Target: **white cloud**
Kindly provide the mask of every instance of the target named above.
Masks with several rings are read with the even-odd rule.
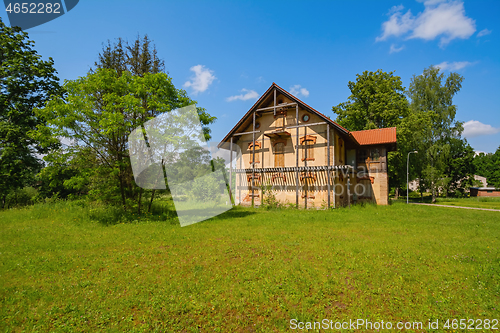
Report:
[[[403,50],[404,49],[404,45],[398,48],[394,45],[396,44],[391,44],[389,53],[397,53]]]
[[[483,36],[488,35],[492,33],[492,31],[488,29],[484,29],[480,31],[477,35],[478,38]]]
[[[402,6],[392,8],[389,12],[390,19],[382,24],[383,34],[375,39],[378,41],[382,41],[392,36],[400,37],[406,34],[406,39],[410,39],[417,38],[427,40],[433,40],[440,37],[440,45],[444,46],[452,40],[457,38],[466,39],[470,37],[476,30],[475,21],[465,15],[465,10],[462,1],[440,1],[433,0],[424,2],[425,10],[414,17],[409,9],[405,14],[402,14]]]
[[[400,6],[396,8],[394,6],[388,13],[394,12],[390,17],[390,19],[382,24],[383,32],[382,36],[376,38],[376,41],[381,41],[386,40],[389,36],[394,36],[398,37],[406,33],[411,30],[414,24],[414,20],[410,10],[405,14],[403,16],[401,12],[404,7]],[[393,11],[396,10],[396,12]]]
[[[301,95],[305,97],[308,97],[309,95],[309,91],[305,88],[301,87],[301,85],[295,85],[291,87],[290,88],[289,90],[291,94],[297,97],[299,97],[299,95]]]
[[[458,70],[465,68],[467,66],[473,65],[474,63],[466,61],[458,62],[453,62],[449,63],[446,61],[434,66],[435,67],[437,67],[444,71],[445,70],[455,71]]]
[[[199,93],[199,92],[203,92],[207,90],[209,86],[216,78],[213,71],[209,69],[202,65],[197,65],[190,68],[191,71],[195,74],[190,81],[186,81],[183,86],[185,88],[191,87],[195,95]]]
[[[226,98],[226,101],[231,102],[231,101],[240,100],[245,101],[251,99],[256,99],[260,96],[259,95],[256,91],[253,90],[243,89],[240,91],[245,93],[243,94],[237,95]]]
[[[500,128],[496,128],[490,125],[481,123],[481,122],[475,120],[471,120],[469,121],[468,121],[463,124],[464,130],[462,134],[465,137],[470,138],[485,135],[490,135],[495,134],[500,132]]]

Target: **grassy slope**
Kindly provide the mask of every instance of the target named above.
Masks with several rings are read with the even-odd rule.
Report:
[[[320,211],[235,209],[209,221],[182,228],[167,222],[140,222],[107,226],[89,220],[84,209],[63,204],[0,212],[0,331],[98,331],[184,331],[257,332],[288,331],[290,318],[306,321],[323,319],[340,320],[367,318],[386,321],[461,318],[498,318],[500,303],[500,213],[397,204],[387,207],[373,207]]]

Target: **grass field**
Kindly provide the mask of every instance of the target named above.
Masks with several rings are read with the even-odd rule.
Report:
[[[438,204],[469,207],[483,208],[496,209],[500,209],[500,198],[494,197],[491,198],[487,197],[472,197],[470,198],[463,198],[459,199],[451,198],[439,198],[436,203]]]
[[[453,198],[437,197],[436,200],[436,204],[441,205],[448,205],[479,208],[496,209],[500,210],[500,197],[480,197],[458,198]],[[410,202],[421,203],[419,202],[427,203],[431,203],[431,195],[426,195],[422,200],[418,197],[410,197]],[[407,198],[402,197],[396,201],[398,202],[405,203]]]
[[[208,221],[181,228],[173,215],[163,213],[161,220],[130,215],[121,218],[124,223],[113,224],[86,207],[61,202],[0,212],[0,332],[94,332],[98,331],[121,332],[275,332],[290,331],[290,319],[306,322],[323,320],[346,321],[360,318],[388,322],[423,322],[425,329],[410,329],[406,332],[426,331],[428,320],[439,320],[441,332],[445,319],[500,319],[500,213],[412,205],[370,206],[331,211],[273,210],[236,208]]]

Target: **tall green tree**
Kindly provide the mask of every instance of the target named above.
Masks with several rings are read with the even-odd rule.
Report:
[[[169,73],[165,69],[164,61],[158,57],[156,46],[151,41],[147,35],[143,37],[137,37],[131,44],[118,38],[116,42],[112,44],[109,40],[99,55],[95,65],[96,69],[114,69],[120,77],[124,73],[129,73],[133,75],[142,77],[148,74]],[[210,133],[209,124],[215,121],[215,117],[210,116],[203,107],[196,107],[197,111],[202,124],[206,140],[210,140]],[[150,108],[148,110],[148,104],[144,96],[142,102],[142,106],[147,112],[141,116],[135,113],[134,117],[142,117],[141,123],[145,122],[147,117],[153,117],[159,115],[156,111]],[[156,190],[146,191],[151,193],[151,199],[149,205],[150,210]],[[141,198],[144,191],[141,187],[139,190],[139,211]],[[130,172],[127,178],[132,178],[131,168],[126,168],[125,172]]]
[[[139,37],[131,44],[124,41],[119,37],[113,45],[109,40],[98,55],[98,59],[95,63],[95,68],[102,68],[115,69],[120,77],[124,71],[129,71],[132,75],[143,76],[147,74],[165,73],[165,68],[164,61],[158,57],[156,47],[151,41],[147,35],[141,38]]]
[[[474,150],[466,141],[458,138],[451,138],[448,142],[450,149],[450,153],[446,162],[445,160],[445,167],[444,174],[448,177],[449,181],[447,185],[443,188],[447,197],[450,192],[456,196],[461,197],[465,195],[467,189],[473,185],[474,181],[475,167],[473,162],[474,160]]]
[[[181,107],[196,103],[187,96],[186,91],[176,89],[172,83],[171,79],[166,73],[148,74],[136,77],[126,70],[120,77],[114,69],[97,69],[94,73],[90,73],[85,77],[65,82],[64,87],[67,92],[66,99],[56,98],[50,101],[45,108],[39,109],[38,114],[51,126],[44,128],[52,133],[50,137],[63,137],[75,143],[68,148],[74,154],[89,162],[82,165],[87,168],[79,177],[87,177],[86,181],[93,195],[109,202],[119,202],[125,207],[129,207],[133,204],[129,200],[138,200],[131,170],[127,141],[129,133],[157,115]],[[73,179],[72,184],[85,184],[83,180]],[[204,122],[214,121],[210,118]]]
[[[415,149],[412,145],[412,132],[401,130],[411,125],[407,122],[403,127],[399,126],[405,121],[409,114],[409,105],[401,78],[392,72],[387,73],[379,69],[375,72],[364,71],[356,76],[356,82],[349,81],[348,86],[351,92],[347,102],[341,103],[336,106],[332,107],[332,111],[337,115],[336,122],[351,131],[390,127],[397,126],[398,147],[397,151],[389,153],[389,186],[395,188],[397,197],[399,188],[403,187],[406,182],[406,152]]]
[[[39,141],[29,134],[39,126],[45,122],[34,113],[34,108],[43,108],[51,97],[60,97],[62,92],[52,58],[46,61],[41,58],[34,48],[34,42],[29,40],[28,34],[18,27],[8,28],[0,19],[0,194],[3,207],[7,194],[11,191],[24,186],[33,181],[35,175],[42,166],[42,161],[35,155],[45,153],[58,142],[53,142],[52,146],[42,147]]]
[[[144,190],[136,186],[130,162],[128,148],[128,135],[133,130],[161,114],[182,107],[197,103],[190,99],[184,90],[176,89],[165,70],[163,60],[159,59],[156,48],[147,36],[137,39],[131,44],[119,39],[113,44],[108,41],[99,55],[94,68],[84,77],[71,81],[66,81],[64,85],[67,92],[66,99],[53,99],[46,108],[38,110],[40,115],[51,125],[38,132],[45,138],[44,131],[67,139],[74,143],[58,154],[67,156],[62,164],[59,156],[49,156],[52,164],[78,170],[78,174],[65,181],[65,186],[81,191],[88,191],[90,198],[120,204],[128,209],[135,206],[140,213]],[[210,138],[210,131],[208,125],[214,122],[216,118],[209,115],[204,108],[196,107],[206,140]],[[151,194],[150,207],[154,195],[154,191],[145,191]],[[68,171],[64,174],[73,174]]]
[[[461,87],[463,77],[456,73],[451,73],[446,77],[438,67],[431,66],[424,70],[420,76],[413,75],[408,94],[411,100],[410,108],[413,113],[426,115],[430,120],[429,127],[424,130],[425,136],[419,146],[419,159],[421,160],[419,173],[421,187],[431,189],[433,203],[436,199],[438,188],[448,186],[450,180],[446,170],[447,163],[452,155],[450,140],[459,139],[463,130],[462,123],[455,120],[457,107],[453,103],[453,98]]]
[[[390,127],[398,125],[401,119],[407,115],[409,110],[408,102],[405,95],[405,89],[399,76],[395,76],[393,72],[386,73],[379,69],[375,72],[364,71],[361,75],[357,73],[356,82],[349,81],[348,86],[351,92],[347,102],[338,104],[337,106],[332,107],[332,111],[337,114],[336,122],[348,129],[352,131]]]

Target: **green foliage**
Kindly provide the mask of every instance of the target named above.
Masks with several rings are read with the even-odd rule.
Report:
[[[473,163],[476,170],[476,174],[487,178],[488,186],[492,186],[500,189],[500,145],[493,154],[489,153],[487,154],[481,153],[474,157]]]
[[[451,182],[448,177],[462,178],[468,175],[450,175],[449,162],[454,156],[453,154],[462,154],[465,148],[464,144],[458,142],[463,128],[461,122],[455,121],[456,107],[453,103],[453,97],[460,90],[463,77],[456,73],[450,73],[447,77],[436,67],[431,66],[423,70],[423,75],[413,76],[408,93],[411,99],[411,112],[426,119],[424,123],[419,125],[422,129],[413,133],[419,133],[420,138],[416,143],[415,149],[419,151],[419,162],[415,167],[420,179],[420,186],[431,190],[433,203],[437,195],[438,187],[447,187]],[[453,145],[456,151],[451,150]]]
[[[455,73],[450,73],[447,77],[436,67],[431,66],[423,71],[423,75],[413,76],[408,92],[402,85],[401,79],[392,72],[386,73],[379,70],[375,73],[366,71],[362,75],[358,74],[356,82],[349,82],[348,86],[352,93],[347,102],[332,108],[337,115],[336,122],[352,131],[397,126],[398,151],[388,153],[389,185],[397,189],[406,187],[406,173],[408,153],[417,149],[419,153],[410,157],[410,179],[419,178],[421,190],[430,189],[436,198],[438,187],[444,189],[446,194],[451,191],[463,197],[464,189],[472,184],[471,176],[474,169],[471,163],[472,149],[465,140],[461,140],[462,123],[455,121],[456,107],[453,103],[453,96],[460,90],[463,77]],[[411,100],[410,106],[404,94],[409,96]]]
[[[170,77],[166,73],[148,74],[141,76],[135,76],[125,71],[120,77],[113,69],[99,69],[92,73],[73,81],[66,81],[64,86],[67,92],[66,100],[59,98],[53,100],[44,108],[36,112],[51,125],[45,129],[51,132],[53,136],[63,137],[74,143],[68,150],[69,154],[84,162],[81,173],[65,183],[75,187],[89,186],[89,194],[106,202],[115,203],[121,202],[122,206],[127,207],[132,205],[128,200],[138,200],[138,190],[135,185],[129,159],[127,143],[128,135],[132,130],[161,113],[195,103],[186,96],[184,91],[175,88]]]
[[[72,143],[45,157],[49,167],[40,174],[44,193],[59,193],[63,196],[78,193],[87,193],[90,199],[112,204],[120,204],[123,208],[137,209],[140,214],[142,201],[148,200],[149,204],[148,210],[151,210],[155,191],[141,189],[136,186],[133,175],[128,152],[128,136],[131,131],[163,113],[197,103],[190,99],[184,90],[176,89],[167,73],[165,73],[163,61],[158,58],[155,48],[146,36],[142,40],[138,38],[132,45],[124,44],[120,38],[117,44],[105,46],[96,63],[96,68],[83,77],[64,82],[65,96],[53,98],[47,106],[36,110],[38,116],[47,122],[47,126],[39,126],[36,137],[47,146],[58,142],[56,137]],[[205,138],[210,138],[210,131],[207,126],[216,120],[202,108],[196,108],[202,124]]]
[[[42,154],[55,145],[42,147],[37,139],[30,135],[31,131],[44,124],[43,120],[36,116],[32,109],[43,107],[51,96],[61,96],[61,91],[51,57],[48,61],[43,61],[34,48],[34,42],[29,40],[27,33],[21,31],[19,27],[7,28],[0,18],[0,174],[0,194],[3,204],[5,204],[6,195],[12,191],[34,183],[34,176],[41,168],[42,164],[35,154]]]
[[[213,173],[209,173],[203,177],[199,177],[194,179],[193,184],[191,191],[191,195],[195,200],[203,202],[212,202],[217,205],[221,202],[221,188],[223,189],[225,187],[225,183],[220,179],[217,178]]]
[[[84,186],[73,186],[69,185],[72,180],[73,182],[83,174],[82,170],[84,166],[76,162],[82,162],[76,155],[72,159],[70,154],[64,152],[64,149],[57,149],[43,158],[47,164],[36,177],[36,178],[39,183],[38,187],[41,198],[49,198],[55,195],[64,199],[68,197],[87,192],[87,188]]]
[[[463,140],[455,138],[451,138],[449,141],[450,151],[447,161],[445,161],[445,168],[444,173],[449,177],[449,184],[444,189],[445,193],[452,192],[455,197],[464,197],[469,187],[473,186],[475,170],[473,162],[474,158],[474,149],[469,145],[465,139]]]
[[[266,184],[266,185],[262,187],[263,198],[262,203],[263,208],[268,209],[284,208],[284,204],[280,202],[276,199],[276,194],[274,189],[273,188],[272,184]]]
[[[23,187],[25,188],[17,189],[12,191],[6,196],[5,207],[6,208],[18,207],[30,205],[34,204],[37,200],[39,194],[37,189],[33,187]]]
[[[337,105],[332,108],[333,112],[337,114],[336,122],[349,130],[353,131],[397,126],[402,118],[406,116],[408,112],[408,102],[405,96],[405,89],[399,76],[394,76],[392,72],[386,73],[379,69],[375,72],[364,71],[361,75],[357,74],[356,82],[349,81],[348,86],[351,92],[347,102]]]
[[[147,74],[165,73],[164,61],[158,57],[156,47],[153,45],[146,34],[141,40],[139,37],[131,45],[120,38],[118,38],[116,43],[112,44],[109,40],[103,48],[102,52],[98,54],[98,60],[95,64],[96,68],[105,69],[114,69],[120,77],[124,72],[128,72],[135,76],[143,76]]]

